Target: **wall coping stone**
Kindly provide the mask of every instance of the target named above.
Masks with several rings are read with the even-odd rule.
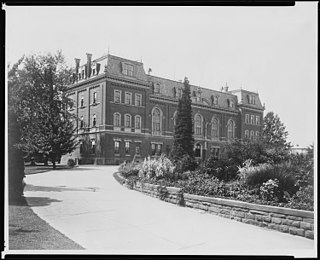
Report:
[[[200,201],[204,201],[217,204],[221,204],[230,206],[235,207],[246,208],[246,209],[262,211],[270,212],[275,213],[280,213],[288,215],[292,215],[294,216],[314,218],[314,212],[302,210],[293,209],[266,205],[255,204],[246,202],[227,199],[210,197],[203,196],[185,193],[184,194],[184,198],[187,199],[191,199]]]

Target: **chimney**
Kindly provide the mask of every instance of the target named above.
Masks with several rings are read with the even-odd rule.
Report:
[[[76,78],[78,82],[79,77],[78,76],[79,72],[80,60],[81,59],[75,58],[75,62],[76,68],[75,67],[76,73]]]
[[[223,87],[223,92],[228,92],[228,89],[227,82],[225,87]]]
[[[92,54],[86,53],[87,57],[87,77],[88,79],[91,75],[91,64]]]

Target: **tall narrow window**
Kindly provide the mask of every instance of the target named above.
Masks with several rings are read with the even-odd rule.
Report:
[[[97,94],[95,91],[93,94],[93,104],[96,104],[97,100]]]
[[[260,116],[256,116],[256,125],[260,125]]]
[[[250,139],[253,140],[255,136],[254,133],[254,131],[252,129],[250,132]]]
[[[138,114],[136,117],[135,115],[135,129],[141,129],[141,118]]]
[[[174,127],[177,123],[177,113],[179,112],[175,111],[173,115],[173,119]]]
[[[133,76],[133,65],[129,64],[123,63],[123,73],[124,75]]]
[[[249,137],[249,130],[245,130],[245,138],[248,139]]]
[[[155,143],[151,143],[151,155],[155,155],[156,151],[156,144]]]
[[[135,105],[138,106],[142,106],[142,95],[140,94],[135,94]]]
[[[125,104],[131,105],[132,103],[132,93],[128,92],[125,92]]]
[[[125,128],[131,128],[131,115],[127,114],[125,116]]]
[[[198,142],[195,147],[195,157],[201,157],[201,146]]]
[[[95,154],[96,148],[96,144],[95,139],[92,139],[91,144],[92,154]]]
[[[213,118],[212,121],[212,125],[211,134],[212,138],[216,139],[219,138],[219,122],[217,118]]]
[[[114,102],[117,103],[121,103],[121,91],[119,90],[114,90]]]
[[[158,135],[162,134],[161,133],[161,126],[162,114],[160,109],[158,108],[154,108],[152,114],[152,130],[153,134]]]
[[[195,135],[202,135],[203,131],[203,126],[202,128],[203,123],[202,120],[202,116],[200,114],[196,114],[195,119]]]
[[[135,151],[137,155],[140,155],[141,151],[141,143],[140,142],[136,142],[136,150]]]
[[[251,115],[251,119],[250,122],[253,126],[255,122],[254,119],[254,115]]]
[[[129,141],[125,141],[125,154],[128,155],[130,154],[130,142]]]
[[[84,120],[83,116],[81,116],[80,121],[80,128],[83,128],[84,126]]]
[[[81,96],[80,106],[83,107],[84,105],[84,96]]]
[[[228,122],[227,129],[227,136],[228,140],[229,140],[235,137],[235,124],[233,120],[229,120]]]
[[[84,153],[83,152],[83,141],[81,139],[80,144],[80,154]]]
[[[95,128],[96,124],[96,115],[94,113],[93,118],[93,125]]]
[[[121,127],[121,117],[120,113],[115,113],[114,116],[114,127]]]
[[[154,86],[154,93],[160,93],[160,84],[158,83],[157,82]]]
[[[245,123],[248,124],[250,123],[249,120],[250,122],[249,118],[249,114],[245,114]]]
[[[256,139],[258,139],[260,135],[259,131],[256,131]]]
[[[120,142],[118,141],[114,141],[114,152],[115,154],[119,154],[119,152]]]
[[[157,144],[156,147],[156,155],[161,155],[162,151],[162,144]]]

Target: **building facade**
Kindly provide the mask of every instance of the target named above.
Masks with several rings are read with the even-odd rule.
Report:
[[[75,59],[76,65],[74,76],[74,83],[69,87],[68,95],[74,104],[70,109],[77,117],[79,147],[69,156],[79,159],[79,163],[112,164],[118,164],[124,161],[141,161],[148,156],[158,156],[162,153],[169,153],[172,147],[176,113],[179,98],[182,94],[183,83],[151,75],[144,70],[143,63],[122,58],[109,54],[92,61],[92,54],[87,54],[87,61],[81,65],[79,59]],[[236,138],[256,138],[261,134],[264,107],[260,103],[259,94],[241,89],[229,91],[227,86],[218,91],[190,85],[194,125],[195,153],[196,157],[203,159],[213,154],[219,158],[223,143]]]

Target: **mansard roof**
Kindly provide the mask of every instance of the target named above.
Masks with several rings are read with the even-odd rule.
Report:
[[[242,89],[239,89],[235,90],[229,91],[238,97],[238,103],[241,107],[242,106],[249,108],[253,108],[263,110],[264,108],[260,100],[258,93]],[[254,104],[250,103],[250,96],[256,97],[255,98],[255,102]]]
[[[236,109],[237,100],[237,96],[231,93],[227,92],[218,91],[197,86],[190,84],[191,97],[193,104],[198,104],[210,106],[219,108],[226,108],[234,110]],[[180,82],[151,75],[148,75],[148,79],[152,82],[154,86],[158,84],[160,87],[160,93],[155,93],[155,95],[160,96],[166,97],[175,98],[175,93],[177,93],[178,89],[182,89],[184,86],[183,82]],[[228,100],[233,101],[235,107],[230,108],[228,104]],[[212,98],[217,98],[218,102],[216,105],[212,103]]]

